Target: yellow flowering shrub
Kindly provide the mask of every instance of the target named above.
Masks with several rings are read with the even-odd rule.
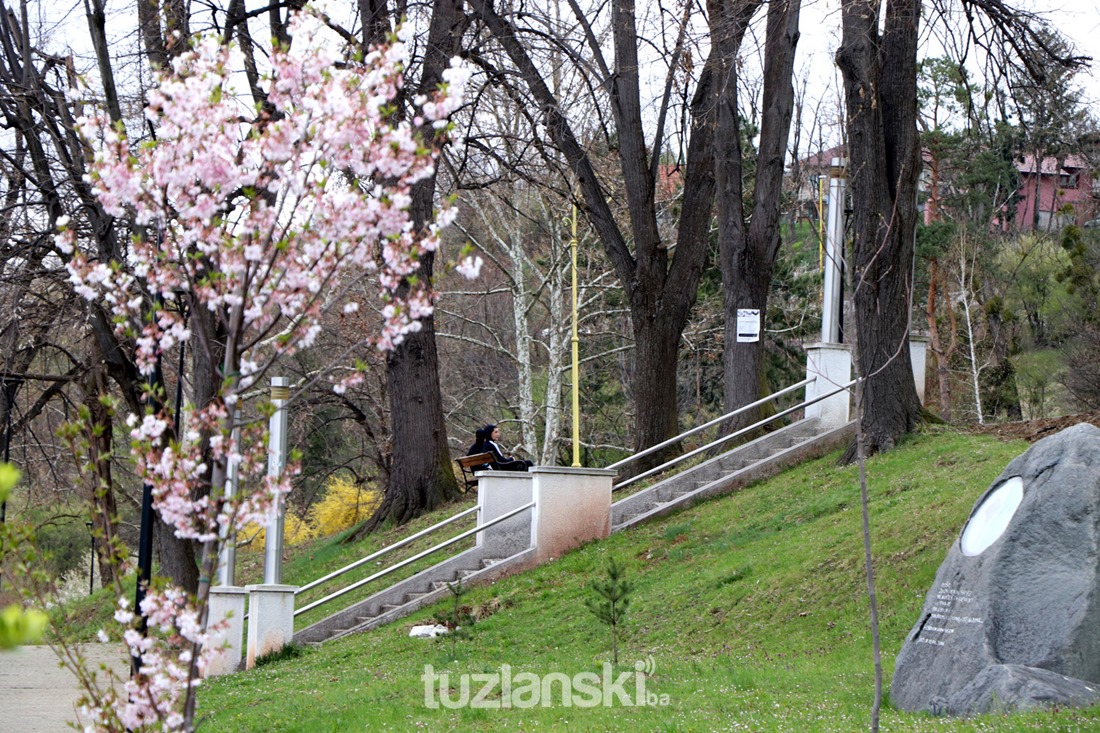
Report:
[[[307,520],[300,517],[288,508],[284,517],[284,542],[288,545],[298,545],[317,537],[313,528]],[[238,533],[238,544],[250,551],[260,552],[264,550],[266,537],[266,526],[251,523]]]
[[[345,475],[331,476],[326,482],[324,497],[309,510],[309,522],[317,536],[329,536],[350,528],[370,516],[378,507],[382,499],[382,493],[375,488],[361,486]]]
[[[363,487],[346,476],[333,476],[326,481],[324,497],[312,507],[304,517],[300,517],[288,508],[284,519],[284,540],[287,545],[293,546],[321,537],[330,536],[350,528],[371,515],[381,502],[382,493],[375,488]],[[246,526],[238,535],[238,542],[242,549],[259,552],[264,550],[266,527],[252,523]]]

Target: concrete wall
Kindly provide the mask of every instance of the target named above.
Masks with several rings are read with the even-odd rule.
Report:
[[[565,467],[534,467],[531,471],[534,477],[533,492],[536,503],[532,542],[536,549],[535,563],[545,562],[589,541],[609,536],[611,525],[611,495],[612,481],[617,472],[608,470]]]
[[[249,614],[247,634],[246,668],[250,669],[255,665],[256,659],[279,651],[293,640],[294,595],[295,586],[276,584],[247,585],[249,593]]]
[[[807,347],[807,378],[817,377],[816,381],[806,387],[806,399],[809,400],[848,383],[852,379],[851,358],[851,349],[847,345],[819,343]],[[805,408],[805,418],[817,418],[823,427],[839,427],[849,423],[851,396],[850,391],[842,391]]]
[[[478,487],[478,505],[477,522],[479,526],[532,501],[535,474],[529,472],[497,471],[477,471]],[[476,546],[492,550],[500,557],[507,557],[530,547],[532,535],[532,510],[528,510],[477,534]]]

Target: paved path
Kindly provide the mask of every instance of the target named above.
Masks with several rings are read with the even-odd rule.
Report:
[[[76,722],[74,704],[79,694],[76,677],[70,670],[59,667],[58,656],[47,646],[28,646],[0,653],[0,733],[62,733],[73,729],[67,724]],[[118,674],[127,675],[129,661],[118,645],[89,644],[81,647],[91,669],[98,670],[100,662],[110,664]]]

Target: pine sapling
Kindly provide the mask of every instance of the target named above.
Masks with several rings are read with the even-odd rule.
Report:
[[[450,641],[452,661],[457,659],[457,643],[460,638],[464,640],[472,638],[472,628],[476,620],[467,607],[462,606],[461,601],[463,596],[467,593],[467,589],[463,587],[461,578],[452,583],[450,581],[446,584],[452,599],[452,606],[449,613],[435,613],[435,620],[449,629],[448,637]]]
[[[625,570],[611,557],[606,568],[606,581],[595,580],[590,583],[590,588],[596,597],[585,598],[585,604],[598,620],[610,627],[612,639],[613,664],[618,664],[618,638],[620,627],[624,622],[629,604],[629,596],[633,588],[632,584],[627,580]]]

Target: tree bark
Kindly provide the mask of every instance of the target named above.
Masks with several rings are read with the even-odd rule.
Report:
[[[90,417],[87,427],[88,447],[88,464],[91,470],[87,480],[90,484],[88,497],[95,539],[95,553],[99,562],[99,572],[102,587],[112,587],[117,591],[121,590],[120,558],[114,555],[124,552],[118,534],[118,515],[115,497],[112,470],[113,416],[103,400],[107,393],[106,375],[99,367],[93,366],[85,374],[82,384],[83,400]]]
[[[440,383],[434,317],[421,319],[421,330],[409,334],[387,357],[386,363],[393,432],[393,465],[382,503],[369,521],[348,539],[352,542],[387,520],[403,523],[437,507],[459,494],[448,447]],[[419,91],[426,95],[438,87],[451,57],[457,53],[464,30],[465,20],[462,0],[434,0]],[[411,211],[415,227],[425,228],[432,220],[436,179],[435,174],[415,184],[412,193]],[[434,253],[428,252],[421,256],[417,276],[421,282],[430,283],[433,277]],[[407,289],[412,286],[406,280],[400,288]]]
[[[711,35],[721,50],[720,92],[715,147],[715,169],[719,243],[724,293],[724,383],[726,411],[731,411],[755,401],[769,392],[766,378],[763,330],[772,275],[781,240],[779,225],[786,148],[794,106],[793,70],[801,0],[783,0],[768,4],[761,135],[750,217],[745,218],[741,116],[737,97],[739,48],[749,22],[761,3],[756,0],[728,0],[712,3]],[[762,335],[755,343],[737,339],[737,316],[740,309],[759,311]],[[759,407],[730,421],[725,427],[729,431],[758,422],[762,414]]]
[[[879,32],[879,0],[844,0],[842,7],[842,43],[836,58],[843,75],[848,115],[849,166],[854,212],[854,302],[859,370],[865,381],[863,428],[869,453],[887,450],[920,422],[921,410],[914,383],[908,345],[916,207],[916,189],[920,160],[916,120],[917,48],[920,0],[886,0],[884,31]]]

